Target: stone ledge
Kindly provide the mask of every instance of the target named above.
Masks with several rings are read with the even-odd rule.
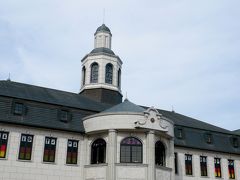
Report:
[[[156,169],[159,169],[168,171],[172,171],[172,168],[167,167],[163,166],[156,166]]]
[[[144,167],[148,167],[148,164],[136,163],[115,163],[116,166],[133,166]]]
[[[99,167],[101,167],[108,166],[108,164],[106,163],[102,163],[100,164],[96,164],[84,165],[84,168]]]

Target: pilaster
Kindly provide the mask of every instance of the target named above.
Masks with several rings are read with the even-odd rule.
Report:
[[[107,180],[115,180],[116,178],[116,169],[115,167],[116,159],[117,151],[116,153],[117,148],[116,147],[117,143],[116,145],[117,139],[116,130],[112,129],[111,128],[108,132],[108,144],[107,151],[108,163],[107,176]]]
[[[147,159],[148,169],[148,174],[147,172],[148,179],[146,180],[155,180],[155,145],[154,140],[155,135],[154,130],[153,132],[152,130],[147,133]]]

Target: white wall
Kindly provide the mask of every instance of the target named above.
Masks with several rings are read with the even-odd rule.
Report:
[[[107,164],[94,165],[90,165],[91,143],[97,138],[101,138],[105,139],[108,149],[108,133],[101,132],[97,134],[86,135],[84,136],[74,133],[36,128],[0,124],[0,130],[7,131],[9,132],[7,155],[5,159],[0,159],[0,180],[41,180],[45,179],[56,180],[74,180],[107,179]],[[146,179],[148,170],[147,157],[147,135],[145,132],[129,131],[121,131],[117,133],[117,140],[116,149],[117,157],[115,166],[116,170],[116,179],[127,180],[135,178],[141,180]],[[200,168],[199,155],[208,156],[208,179],[212,180],[217,178],[214,177],[214,157],[221,157],[222,179],[228,179],[228,169],[227,160],[231,159],[235,160],[235,171],[236,179],[240,180],[240,156],[231,154],[214,152],[175,147],[175,150],[178,154],[178,173],[175,177],[176,180],[195,180],[206,179],[206,177],[200,177]],[[138,138],[142,141],[143,147],[143,164],[130,164],[120,163],[120,144],[121,140],[129,136],[133,136]],[[25,133],[34,135],[32,157],[31,161],[24,161],[18,160],[18,155],[21,133]],[[43,157],[44,142],[45,136],[50,136],[57,137],[56,159],[55,163],[45,163],[42,161]],[[66,165],[67,139],[74,139],[79,140],[78,165]],[[167,156],[167,169],[156,167],[156,177],[163,176],[173,180],[171,173],[172,164],[169,156]],[[193,176],[185,176],[185,154],[193,154]],[[155,141],[161,139],[166,145],[168,153],[171,153],[171,142],[159,135],[155,135]],[[106,162],[108,162],[108,153],[106,156]]]
[[[95,56],[90,56],[85,59],[82,64],[83,67],[84,65],[86,69],[85,78],[85,85],[82,84],[81,91],[84,89],[104,87],[111,90],[115,90],[121,92],[120,86],[119,88],[118,85],[118,70],[121,69],[121,62],[117,59],[119,58],[111,56],[103,55],[93,55]],[[91,66],[93,62],[97,62],[99,66],[98,79],[98,83],[90,83],[91,71]],[[113,66],[113,75],[112,84],[109,84],[105,83],[105,68],[108,63],[111,63]]]
[[[190,180],[203,179],[216,180],[214,172],[214,157],[221,158],[221,166],[222,178],[219,179],[224,179],[228,180],[229,179],[228,170],[228,159],[233,159],[235,164],[235,174],[236,178],[234,179],[240,180],[240,170],[239,172],[240,166],[240,156],[231,154],[215,152],[201,150],[197,150],[189,148],[185,148],[175,147],[175,152],[177,152],[178,156],[178,174],[174,177],[176,177],[176,180]],[[192,154],[193,156],[193,174],[192,176],[188,175],[185,174],[185,154]],[[200,166],[200,156],[207,156],[208,177],[201,177]]]
[[[82,145],[83,139],[82,135],[71,133],[67,133],[60,131],[46,130],[33,128],[29,128],[18,126],[7,126],[0,123],[0,130],[8,131],[9,135],[6,158],[4,159],[0,159],[0,180],[48,180],[46,179],[54,180],[77,180],[82,179],[82,173],[80,169],[83,165],[83,160],[82,162],[83,155],[80,151]],[[29,161],[18,160],[18,156],[19,148],[21,133],[31,134],[35,136],[34,137],[32,152],[32,159]],[[45,136],[57,137],[57,145],[56,150],[55,163],[47,163],[43,162],[43,152],[44,146]],[[79,141],[78,165],[66,165],[67,139],[75,139]]]

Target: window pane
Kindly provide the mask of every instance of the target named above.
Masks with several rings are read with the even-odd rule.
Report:
[[[105,75],[105,82],[111,84],[112,84],[113,69],[113,68],[112,64],[108,64],[107,63],[106,68],[105,72],[106,70]]]
[[[54,162],[55,160],[55,159],[56,143],[57,139],[52,137],[45,137],[45,143],[44,150],[43,161],[46,162]]]
[[[120,156],[121,154],[120,161],[120,162],[125,163],[141,163],[142,161],[142,146],[141,142],[137,139],[132,137],[127,137],[129,138],[125,138],[121,143],[121,151]]]
[[[165,148],[161,141],[158,141],[155,145],[155,161],[156,165],[166,166],[165,165]]]
[[[207,157],[203,156],[200,156],[200,164],[201,176],[207,176]]]
[[[0,158],[5,158],[6,157],[7,147],[8,139],[8,135],[9,133],[8,132],[0,131]]]
[[[192,175],[193,174],[192,171],[192,155],[186,154],[185,155],[185,169],[186,175]]]
[[[69,115],[69,111],[65,110],[60,110],[60,120],[65,122],[68,121],[70,116]]]
[[[68,140],[67,154],[66,163],[69,164],[77,164],[77,160],[78,148],[78,141],[76,140]]]
[[[120,89],[121,83],[121,69],[119,69],[118,72],[118,86]]]
[[[229,179],[235,179],[235,175],[234,164],[234,160],[228,160],[228,169],[229,175]]]
[[[23,113],[23,104],[21,103],[15,103],[14,106],[14,114],[22,115]]]
[[[21,138],[19,150],[19,155],[18,159],[25,160],[31,160],[32,147],[33,141],[33,135],[23,134],[22,133]]]
[[[215,169],[215,177],[221,177],[221,162],[220,158],[216,158],[214,159]]]
[[[97,83],[98,81],[98,64],[97,63],[93,63],[91,67],[91,83]]]
[[[86,76],[85,78],[86,74],[86,68],[84,66],[82,69],[82,84],[85,85],[85,80]]]
[[[91,152],[91,164],[105,163],[106,149],[106,142],[102,139],[98,139],[96,140],[92,143]]]
[[[178,174],[178,158],[177,153],[174,153],[174,157],[175,167],[175,174]]]

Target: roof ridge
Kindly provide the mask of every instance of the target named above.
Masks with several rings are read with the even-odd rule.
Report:
[[[4,86],[0,86],[0,90],[2,90],[0,94],[4,96],[10,96],[23,99],[35,101],[52,104],[61,105],[83,109],[88,108],[95,111],[101,111],[109,107],[109,105],[107,104],[95,101],[94,100],[77,93],[69,92],[40,86],[23,83],[12,81],[11,82],[5,81],[0,81],[1,84],[5,84]],[[19,88],[20,91],[6,91],[6,90],[5,86],[10,89],[14,89]],[[87,104],[88,105],[83,105],[83,103]],[[40,100],[39,98],[43,98],[42,97],[44,98]]]
[[[20,82],[14,81],[0,80],[0,82],[14,83],[27,86],[39,88],[51,90],[56,91],[68,93],[74,94],[78,95],[78,93],[71,92],[57,89],[45,87],[46,86],[39,86],[37,85],[24,83]]]

